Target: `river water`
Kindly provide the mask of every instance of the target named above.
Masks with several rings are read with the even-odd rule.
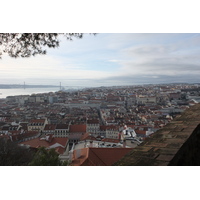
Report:
[[[60,87],[48,87],[44,88],[24,88],[26,89],[22,88],[8,89],[0,89],[0,98],[6,98],[7,96],[24,95],[29,95],[33,94],[42,93],[55,92],[60,90]]]

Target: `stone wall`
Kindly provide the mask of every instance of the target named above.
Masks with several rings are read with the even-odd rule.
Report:
[[[179,116],[178,116],[172,121],[163,128],[159,130],[153,134],[148,138],[139,146],[134,149],[120,160],[113,165],[118,166],[162,166],[175,165],[173,166],[182,165],[189,166],[200,165],[200,104],[196,104],[185,111]]]

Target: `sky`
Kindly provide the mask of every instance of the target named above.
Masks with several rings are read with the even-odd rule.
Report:
[[[192,33],[142,33],[100,33],[95,35],[85,34],[82,39],[73,39],[73,41],[68,41],[64,38],[60,37],[60,47],[53,49],[47,48],[47,55],[39,55],[29,58],[12,58],[4,54],[0,62],[1,63],[0,84],[23,84],[24,82],[27,84],[60,85],[60,81],[63,86],[89,86],[93,87],[105,86],[126,85],[149,84],[183,82],[193,83],[200,82],[199,73],[200,75],[200,34]]]
[[[47,55],[24,59],[14,59],[4,55],[0,61],[0,84],[6,83],[23,84],[46,84],[65,85],[90,86],[138,84],[147,83],[192,82],[199,82],[199,35],[194,33],[199,33],[199,1],[195,0],[186,1],[172,0],[165,1],[155,0],[144,0],[136,1],[132,0],[114,1],[103,0],[99,1],[85,0],[67,1],[59,0],[55,2],[36,0],[27,2],[23,0],[15,1],[1,1],[1,30],[5,33],[20,32],[47,32],[64,32],[77,33],[81,32],[100,33],[95,36],[85,35],[83,39],[71,41],[62,41],[59,49],[47,49]],[[123,176],[119,176],[119,168],[99,168],[106,178],[102,179],[102,173],[97,173],[96,168],[69,168],[67,174],[65,168],[56,169],[56,181],[63,184],[54,185],[54,192],[48,195],[46,191],[52,187],[52,176],[48,176],[52,172],[52,168],[23,168],[18,169],[22,173],[16,173],[16,170],[5,169],[6,173],[2,173],[3,181],[3,188],[1,196],[15,198],[23,185],[25,195],[19,197],[26,200],[28,194],[38,198],[38,193],[45,198],[52,199],[63,197],[66,188],[77,197],[91,199],[95,194],[96,188],[102,188],[102,181],[97,181],[92,185],[88,174],[94,173],[96,180],[106,180],[108,176],[110,181],[104,181],[104,194],[109,198],[129,198],[133,194],[130,189],[123,192],[110,192],[110,188],[114,190],[119,189],[119,183],[128,182],[124,177],[129,177],[129,180],[138,180],[132,186],[144,184],[144,178],[149,181],[148,187],[141,187],[137,187],[134,197],[141,199],[141,193],[143,198],[158,200],[164,193],[167,200],[173,196],[178,199],[188,199],[199,195],[198,185],[195,180],[198,180],[199,168],[183,168],[175,167],[165,168],[144,167],[148,170],[138,167],[136,173],[132,173],[123,166]],[[44,189],[35,193],[31,193],[36,181],[38,186]],[[90,184],[90,195],[83,195],[88,188]],[[23,184],[27,177],[32,181],[28,184]],[[8,173],[13,177],[12,182],[8,178]],[[165,192],[168,187],[170,182],[170,192]],[[190,185],[186,184],[183,180],[183,173],[185,179]],[[79,182],[74,178],[74,174],[79,178]],[[77,184],[81,186],[77,194]],[[48,180],[44,185],[42,180]],[[40,176],[42,181],[37,181]],[[15,192],[10,192],[10,187]],[[86,187],[82,185],[83,180]]]

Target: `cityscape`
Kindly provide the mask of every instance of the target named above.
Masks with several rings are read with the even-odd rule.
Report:
[[[66,198],[89,199],[98,198],[123,199],[127,198],[144,199],[197,198],[199,189],[197,184],[200,161],[200,78],[200,35],[198,23],[199,16],[199,4],[195,1],[167,2],[161,1],[98,1],[65,1],[48,2],[44,1],[27,3],[20,1],[2,1],[1,6],[1,12],[2,18],[0,38],[0,158],[2,199],[9,199],[18,198],[23,199],[61,199]]]
[[[60,161],[72,166],[111,166],[126,154],[139,145],[149,137],[165,126],[188,108],[200,102],[200,84],[175,83],[171,84],[157,84],[120,86],[84,88],[79,90],[67,91],[63,88],[56,92],[43,93],[26,95],[8,96],[5,98],[0,99],[0,137],[8,140],[27,150],[36,152],[38,148],[54,149],[59,156]]]
[[[200,162],[196,145],[196,132],[198,114],[194,110],[198,110],[199,96],[199,72],[200,33],[102,33],[98,34],[76,33],[0,33],[1,44],[0,53],[1,62],[0,85],[0,148],[1,153],[0,160],[1,165],[28,166],[101,166],[126,165],[126,163],[133,165],[168,165],[172,164],[183,165],[195,163],[197,166]],[[188,110],[193,113],[194,121],[189,114],[188,121],[183,120],[177,121]],[[185,159],[191,155],[186,151],[193,146],[196,158]],[[178,154],[174,154],[183,143],[183,147]],[[176,162],[166,163],[177,156]],[[169,126],[174,127],[174,130],[169,131]],[[127,158],[127,155],[131,155],[138,150],[133,156]],[[140,155],[136,161],[135,154]],[[192,134],[191,138],[186,134]],[[144,160],[140,161],[141,155]],[[179,136],[176,130],[179,130]]]

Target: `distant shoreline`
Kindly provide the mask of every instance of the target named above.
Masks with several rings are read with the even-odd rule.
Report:
[[[13,88],[9,87],[11,88],[0,88],[0,99],[5,98],[7,98],[9,96],[13,96],[26,95],[39,94],[44,93],[55,92],[59,91],[59,87],[31,87],[33,88],[29,87],[17,87]]]
[[[59,88],[61,86],[49,85],[25,85],[11,84],[0,84],[0,89],[9,89],[24,88],[50,88],[55,87]]]

